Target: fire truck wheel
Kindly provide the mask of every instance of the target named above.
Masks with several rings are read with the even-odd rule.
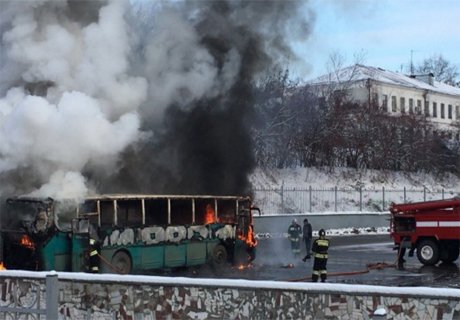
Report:
[[[436,242],[432,240],[423,240],[418,244],[417,249],[417,255],[418,259],[422,264],[427,265],[434,265],[439,261],[440,251],[439,253],[439,248]]]
[[[131,273],[132,269],[132,263],[131,258],[127,252],[123,251],[117,251],[112,258],[111,263],[112,265],[117,271],[118,272],[122,274],[127,274]]]
[[[211,261],[213,267],[216,268],[220,267],[226,264],[228,256],[227,253],[226,249],[223,245],[219,244],[214,247],[212,254]]]

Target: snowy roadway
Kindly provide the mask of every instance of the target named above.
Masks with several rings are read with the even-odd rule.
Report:
[[[388,265],[394,264],[397,252],[392,249],[393,245],[388,234],[378,234],[374,235],[358,235],[329,237],[331,244],[329,253],[328,270],[329,275],[328,282],[333,283],[363,284],[393,286],[412,286],[460,288],[459,265],[459,259],[454,264],[425,267],[415,257],[405,257],[407,262],[404,270],[399,270]],[[255,260],[252,268],[242,270],[231,268],[215,271],[205,268],[180,272],[173,275],[183,275],[194,277],[264,280],[293,281],[309,281],[313,264],[313,259],[302,262],[303,252],[301,257],[297,259],[292,258],[290,251],[290,245],[288,240],[283,238],[260,239]],[[381,269],[371,269],[379,262],[387,266]],[[371,270],[367,271],[370,265]]]

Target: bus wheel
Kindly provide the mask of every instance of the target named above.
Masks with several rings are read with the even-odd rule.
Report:
[[[111,263],[115,270],[120,273],[123,274],[127,274],[131,273],[132,269],[132,263],[131,258],[127,252],[123,251],[117,251],[112,258]]]
[[[228,256],[227,253],[226,249],[223,245],[219,244],[217,245],[216,245],[214,249],[213,249],[211,262],[214,268],[215,267],[220,267],[226,264]]]
[[[440,251],[439,253],[439,248],[435,241],[431,240],[423,240],[418,244],[417,249],[417,255],[418,259],[422,264],[427,265],[434,265],[439,261]]]

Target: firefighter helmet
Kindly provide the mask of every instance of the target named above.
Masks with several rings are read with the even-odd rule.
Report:
[[[297,219],[295,217],[292,221],[293,224],[296,224],[297,223]]]
[[[319,232],[319,236],[325,236],[325,230],[324,229],[320,229]]]

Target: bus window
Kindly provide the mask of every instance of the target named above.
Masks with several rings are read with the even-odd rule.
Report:
[[[217,205],[218,209],[218,222],[227,224],[231,224],[236,223],[236,201],[234,200],[219,200]]]
[[[193,217],[192,212],[193,207],[192,206],[192,199],[175,199],[171,201],[171,225],[188,225],[192,224]]]
[[[111,227],[115,225],[114,216],[114,206],[113,201],[109,200],[110,201],[100,201],[100,215],[101,227],[104,228]]]
[[[124,226],[129,227],[142,226],[142,204],[141,200],[137,199],[135,200],[117,200],[117,213],[118,217],[117,220],[118,226]]]
[[[146,213],[145,218],[146,219],[145,224],[149,226],[158,225],[168,225],[168,201],[164,197],[159,199],[145,199],[145,209]]]
[[[195,199],[195,223],[200,225],[201,224],[207,224],[215,222],[215,203],[214,199],[210,199],[204,198],[206,199]]]
[[[90,220],[89,221],[90,223],[94,225],[98,225],[99,224],[98,219],[97,205],[97,201],[91,200],[87,201],[86,201],[80,205],[79,212],[79,216],[81,217],[85,217]]]

